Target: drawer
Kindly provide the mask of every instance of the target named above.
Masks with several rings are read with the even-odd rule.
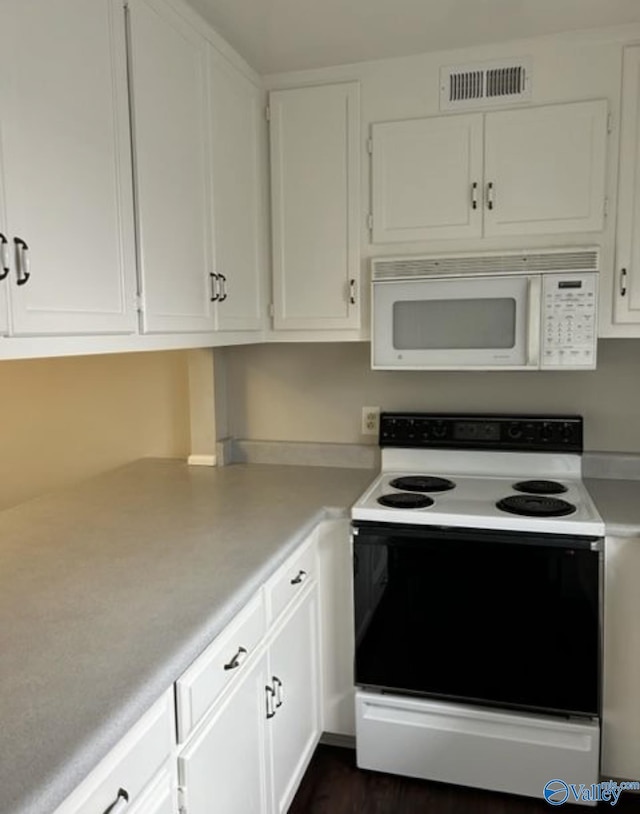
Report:
[[[268,582],[266,588],[267,613],[268,623],[271,624],[289,605],[295,598],[301,594],[307,584],[318,578],[318,561],[317,556],[316,533],[314,532],[309,540],[302,545],[281,567]]]
[[[101,814],[134,808],[142,792],[171,756],[174,742],[174,708],[172,691],[168,691],[161,698],[122,739],[60,807],[56,810],[55,814]]]
[[[259,645],[265,633],[266,625],[263,592],[259,591],[257,595],[247,604],[187,670],[176,683],[178,740],[182,744],[216,701],[221,692],[239,675],[243,673],[243,665]]]

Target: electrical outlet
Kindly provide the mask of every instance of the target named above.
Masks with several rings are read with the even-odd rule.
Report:
[[[361,430],[362,435],[378,435],[379,429],[380,407],[366,406],[362,407]]]

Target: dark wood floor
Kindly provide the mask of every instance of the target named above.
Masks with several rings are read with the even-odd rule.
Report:
[[[576,805],[551,806],[542,800],[495,793],[359,770],[355,764],[355,750],[319,745],[288,814],[549,814],[553,811],[589,812],[590,808]],[[617,804],[599,803],[597,810],[628,814],[632,812],[640,813],[640,795],[624,791]]]

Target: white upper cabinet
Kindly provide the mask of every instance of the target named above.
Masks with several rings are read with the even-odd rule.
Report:
[[[266,214],[262,206],[261,161],[261,139],[263,135],[264,107],[260,90],[236,69],[217,51],[211,46],[209,61],[213,174],[214,273],[217,277],[215,324],[218,330],[254,330],[261,329],[266,306],[263,302],[263,219]]]
[[[331,329],[358,328],[360,320],[359,289],[360,278],[359,213],[359,131],[360,115],[358,82],[273,91],[270,95],[271,127],[270,131],[273,249],[274,329]]]
[[[208,138],[206,77],[207,65],[207,43],[203,36],[193,29],[162,0],[129,0],[130,57],[139,256],[142,292],[142,323],[144,332],[183,332],[212,330],[211,299],[212,268],[209,143]]]
[[[112,0],[2,0],[2,47],[0,51],[0,126],[5,212],[0,228],[10,244],[12,331],[15,335],[128,333],[135,330],[135,258],[125,44],[121,2]],[[0,302],[0,330],[4,330],[4,309]]]
[[[0,335],[5,335],[8,331],[8,303],[7,292],[10,281],[9,277],[11,269],[10,250],[10,240],[6,226],[6,219],[4,213],[2,186],[3,173],[2,160],[2,154],[0,148]]]
[[[607,142],[607,101],[602,100],[489,113],[485,119],[485,235],[523,235],[599,231],[603,229],[604,219],[606,148]]]
[[[438,239],[595,232],[603,229],[604,221],[607,132],[607,101],[600,100],[470,115],[454,115],[372,125],[372,164],[373,242],[403,242]]]
[[[618,193],[616,251],[616,274],[614,294],[614,323],[640,323],[640,45],[625,49],[624,60],[619,183]]]
[[[373,242],[408,241],[454,237],[479,237],[482,232],[482,114],[464,116],[451,116],[376,124],[372,125]]]

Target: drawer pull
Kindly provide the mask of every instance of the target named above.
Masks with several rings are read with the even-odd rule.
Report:
[[[297,585],[302,583],[308,576],[306,571],[300,570],[296,576],[290,581],[292,585]]]
[[[228,663],[224,664],[224,670],[226,671],[235,669],[239,667],[243,662],[246,659],[248,651],[243,647],[239,647],[237,652]]]
[[[282,706],[283,700],[283,686],[281,680],[277,677],[273,675],[272,680],[275,690],[275,701],[276,699],[275,707],[276,709]]]
[[[116,800],[105,810],[104,814],[119,814],[125,810],[129,802],[129,795],[125,789],[119,788]]]

